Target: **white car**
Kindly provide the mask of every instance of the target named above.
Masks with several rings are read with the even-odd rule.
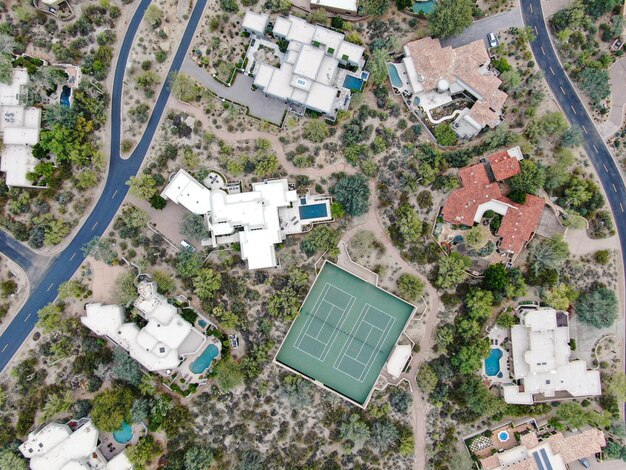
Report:
[[[488,39],[489,45],[491,48],[499,46],[498,45],[498,40],[495,34],[496,33],[489,33],[488,35]]]

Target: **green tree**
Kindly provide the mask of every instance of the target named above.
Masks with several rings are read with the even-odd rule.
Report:
[[[344,208],[347,214],[354,216],[358,216],[366,213],[368,209],[370,192],[366,177],[361,174],[357,174],[350,176],[346,176],[340,179],[331,191],[335,198]]]
[[[125,453],[129,461],[133,464],[135,469],[142,470],[158,456],[162,452],[162,448],[158,441],[155,441],[152,435],[149,434],[140,438],[136,445],[126,446]]]
[[[581,87],[590,99],[594,105],[598,105],[610,96],[610,90],[609,75],[606,69],[593,66],[586,66],[575,76],[579,82]]]
[[[626,375],[622,372],[613,372],[608,382],[608,389],[609,393],[615,396],[619,402],[626,402]]]
[[[144,15],[144,18],[153,29],[155,29],[161,25],[162,20],[163,16],[163,12],[155,5],[151,4],[147,9]]]
[[[94,397],[91,417],[94,424],[100,431],[111,432],[120,428],[123,422],[129,416],[134,401],[132,393],[128,388],[119,387],[118,388],[108,389]]]
[[[502,81],[502,87],[507,91],[512,92],[518,90],[522,83],[522,76],[518,70],[509,70],[504,72],[499,76]]]
[[[414,243],[418,241],[422,234],[423,226],[421,221],[418,217],[416,212],[411,205],[407,203],[404,203],[400,205],[396,211],[396,223],[394,224],[394,228],[401,240],[401,247],[406,243]]]
[[[471,247],[475,249],[479,249],[483,247],[487,241],[489,236],[489,230],[481,224],[480,224],[473,227],[465,233],[464,237],[467,244]]]
[[[496,324],[501,327],[504,328],[509,328],[513,327],[516,323],[516,320],[514,316],[508,313],[504,312],[497,317]]]
[[[458,34],[471,25],[473,18],[473,2],[470,0],[439,0],[435,9],[432,14],[428,17],[429,28],[433,37],[442,38],[447,38]]]
[[[558,310],[562,310],[566,311],[578,297],[579,293],[575,288],[565,283],[562,283],[557,286],[547,291],[545,297],[545,303]]]
[[[254,171],[256,175],[262,178],[270,176],[278,172],[279,168],[279,163],[275,155],[271,154],[259,154],[255,159],[255,169]]]
[[[577,126],[572,126],[564,133],[561,139],[560,145],[564,147],[576,147],[582,145],[584,141],[583,134],[581,128]]]
[[[508,283],[508,273],[506,267],[501,263],[499,263],[490,265],[484,273],[483,284],[484,288],[491,291],[496,292],[500,292],[504,291]]]
[[[26,470],[29,468],[26,460],[8,448],[0,451],[0,468],[6,469],[17,470]]]
[[[387,11],[389,7],[389,0],[363,0],[362,5],[364,14],[379,17],[384,15]]]
[[[370,437],[370,429],[367,423],[362,420],[358,414],[354,413],[350,415],[349,419],[340,425],[339,430],[341,439],[345,439],[350,440],[357,444],[367,441]]]
[[[217,273],[212,269],[208,268],[201,268],[193,279],[194,293],[202,300],[209,300],[213,298],[215,294],[221,287],[221,274]]]
[[[153,176],[148,174],[143,173],[137,176],[131,176],[126,184],[131,188],[129,190],[130,194],[138,198],[148,200],[156,194],[156,181]]]
[[[449,256],[444,256],[439,260],[439,264],[437,270],[437,275],[435,283],[439,288],[445,289],[449,289],[458,285],[465,279],[466,275],[465,270],[471,266],[471,259],[456,252],[452,252]]]
[[[458,144],[458,137],[452,128],[449,123],[444,123],[436,126],[434,130],[434,135],[438,143],[443,146],[452,146]],[[465,1],[461,0],[459,1]]]
[[[184,470],[205,470],[209,468],[213,461],[213,455],[210,448],[203,445],[195,444],[186,451],[184,457]]]
[[[312,24],[318,24],[326,26],[328,21],[327,14],[326,10],[323,8],[319,8],[321,9],[312,10],[307,17],[307,21]]]
[[[437,384],[438,380],[437,376],[433,369],[427,364],[423,364],[419,369],[416,377],[417,385],[424,393],[429,394],[434,390]]]
[[[320,253],[327,252],[329,256],[333,257],[338,254],[338,245],[339,235],[338,231],[326,225],[318,225],[311,230],[305,237],[300,246],[301,250],[308,256],[312,256],[316,253]]]
[[[374,422],[371,428],[370,439],[371,444],[382,454],[388,451],[388,450],[397,446],[400,436],[397,428],[391,421],[385,420],[383,421],[378,421]]]
[[[124,381],[132,385],[137,386],[140,384],[143,374],[137,361],[130,357],[126,351],[116,346],[113,351],[113,364],[111,370],[114,378]]]
[[[178,73],[170,75],[170,83],[172,83],[172,93],[175,97],[184,102],[190,102],[194,101],[198,93],[199,88],[195,81],[187,74],[178,72]]]
[[[305,125],[303,131],[303,135],[306,139],[316,143],[320,143],[324,141],[330,134],[328,124],[324,121],[318,118],[310,119]]]
[[[569,249],[566,241],[561,236],[553,239],[542,240],[531,245],[529,250],[528,261],[529,271],[535,276],[539,275],[542,271],[551,270],[558,271],[569,255]]]
[[[472,343],[461,346],[457,354],[452,357],[451,361],[458,369],[461,374],[470,375],[481,368],[482,362],[488,355],[490,350],[489,342],[487,338],[482,338]]]
[[[138,296],[135,281],[136,275],[132,272],[128,271],[118,276],[115,281],[114,292],[114,296],[117,302],[126,305],[135,300]]]
[[[83,246],[82,251],[85,256],[92,256],[96,259],[104,262],[110,265],[117,259],[117,253],[113,248],[112,239],[108,238],[95,237]]]
[[[539,189],[543,187],[545,180],[545,171],[544,167],[538,165],[528,159],[524,159],[520,164],[522,171],[508,180],[510,186],[512,191],[517,191],[525,193],[536,194]]]
[[[151,278],[156,282],[158,287],[158,291],[162,294],[166,295],[171,293],[175,291],[176,287],[176,283],[174,279],[171,275],[164,271],[160,270],[156,270],[152,272]]]
[[[399,296],[404,299],[408,301],[416,301],[422,294],[424,290],[424,283],[416,276],[407,273],[403,273],[399,278],[397,284]]]
[[[370,74],[369,80],[376,86],[383,85],[387,80],[388,74],[387,63],[389,59],[389,53],[387,49],[383,47],[374,49],[368,63]]]
[[[198,253],[193,253],[186,251],[182,251],[178,256],[178,260],[176,266],[177,274],[181,277],[186,279],[190,279],[194,277],[198,274],[204,263],[203,257]]]
[[[569,126],[567,121],[562,113],[557,111],[558,112],[547,113],[540,117],[540,125],[542,126],[544,134],[551,137],[560,137],[567,131]]]
[[[54,331],[60,330],[62,326],[62,319],[63,309],[57,304],[51,303],[40,309],[38,313],[39,321],[38,323],[44,333],[50,333]]]
[[[5,53],[0,53],[0,83],[10,84],[12,80],[12,70],[13,68],[11,59],[9,55]]]
[[[611,326],[617,317],[618,305],[617,298],[614,291],[604,287],[596,287],[580,296],[575,306],[578,315],[581,321],[590,325],[596,328],[606,328]]]
[[[203,240],[209,238],[210,235],[204,218],[202,215],[191,213],[193,212],[188,212],[184,215],[180,230],[181,234],[193,240]]]
[[[225,392],[229,391],[243,383],[243,375],[240,367],[238,363],[234,361],[232,357],[229,355],[217,362],[214,368],[214,373],[219,386]]]
[[[17,290],[18,284],[13,280],[11,278],[0,283],[0,290],[1,296],[5,299],[14,294]]]

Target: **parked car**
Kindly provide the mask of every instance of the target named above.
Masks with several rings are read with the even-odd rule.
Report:
[[[585,468],[590,468],[591,466],[589,462],[586,458],[581,458],[583,459],[579,459],[579,463]]]
[[[488,41],[489,45],[491,48],[496,47],[499,45],[498,40],[495,34],[496,33],[489,33],[488,36]]]
[[[181,245],[185,251],[192,253],[196,251],[196,248],[188,242],[186,240],[182,240],[181,243]]]

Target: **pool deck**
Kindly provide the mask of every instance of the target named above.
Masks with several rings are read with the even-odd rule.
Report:
[[[200,374],[197,374],[191,371],[190,366],[199,356],[201,356],[209,345],[213,344],[217,347],[219,352],[213,362],[217,361],[221,357],[222,343],[214,336],[208,336],[204,347],[198,353],[188,357],[186,359],[180,367],[180,370],[177,379],[184,378],[186,384],[193,383],[198,383],[206,372],[206,370]]]
[[[499,361],[500,371],[502,373],[502,377],[487,375],[485,367],[485,361],[483,360],[482,374],[493,384],[510,383],[510,352],[506,349],[509,342],[509,336],[508,329],[504,329],[497,326],[494,326],[488,335],[491,349],[497,348],[502,352],[502,356]]]

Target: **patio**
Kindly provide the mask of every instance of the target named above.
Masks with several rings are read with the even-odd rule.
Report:
[[[480,459],[488,457],[493,454],[499,452],[513,448],[520,444],[518,436],[534,430],[533,425],[528,422],[517,425],[510,423],[496,428],[490,432],[485,432],[473,440],[469,447],[470,451]]]
[[[486,373],[484,365],[483,366],[483,373],[492,384],[510,383],[511,358],[510,357],[509,346],[510,342],[508,329],[495,326],[488,332],[488,337],[490,341],[490,345],[491,349],[498,349],[502,352],[502,356],[499,361],[501,375],[489,376]]]

